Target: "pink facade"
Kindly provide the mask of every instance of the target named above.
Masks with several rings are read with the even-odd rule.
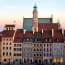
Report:
[[[38,13],[39,12],[35,11],[37,9],[34,8],[33,12],[34,10],[33,15],[33,24],[32,29],[34,32],[38,32]]]

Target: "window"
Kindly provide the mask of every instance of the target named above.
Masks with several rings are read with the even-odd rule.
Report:
[[[47,55],[48,57],[48,52]]]
[[[16,46],[16,44],[13,45]]]
[[[21,47],[21,44],[18,45]]]
[[[44,51],[45,53],[45,49],[44,47]]]
[[[44,46],[45,48],[45,43]]]
[[[51,56],[52,56],[51,52],[50,55]]]
[[[36,46],[36,44],[33,45]]]
[[[14,51],[16,51],[16,48],[14,48]]]
[[[44,55],[45,57],[45,52]]]
[[[35,53],[34,56],[36,56]]]
[[[50,47],[50,51],[51,53],[51,49]]]
[[[36,45],[39,46],[39,44]]]
[[[11,46],[11,41],[10,44]]]
[[[5,52],[3,52],[3,56],[5,56]]]
[[[47,46],[48,48],[48,43]]]
[[[50,37],[49,42],[51,42],[51,38]]]
[[[7,28],[6,28],[7,30],[9,29]]]
[[[5,45],[5,43],[2,44]]]
[[[42,44],[39,45],[42,46]]]
[[[36,51],[35,48],[34,51]]]
[[[8,39],[7,40],[8,42]]]
[[[54,40],[57,42],[60,40],[57,38]]]
[[[6,56],[8,56],[8,52],[7,51]]]
[[[29,41],[29,38],[27,38],[27,41]]]
[[[8,47],[5,48],[8,50]]]
[[[40,51],[42,51],[41,48]]]
[[[16,56],[15,52],[14,55],[15,56]]]
[[[8,43],[5,44],[8,45]]]
[[[9,54],[11,57],[11,52]]]
[[[47,42],[47,39],[45,39],[45,42]]]
[[[11,51],[11,46],[10,49]]]
[[[7,61],[5,58],[4,61]]]
[[[47,51],[48,53],[48,49],[47,47]]]
[[[39,56],[39,54],[36,55]]]
[[[39,49],[36,50],[39,51]]]
[[[3,47],[3,51],[5,48],[6,47]]]
[[[35,39],[35,42],[37,42],[37,39]]]
[[[40,56],[42,56],[41,53]]]

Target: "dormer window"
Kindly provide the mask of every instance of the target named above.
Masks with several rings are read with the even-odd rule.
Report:
[[[57,39],[57,43],[59,41],[58,37]]]
[[[35,42],[37,42],[37,38],[36,37]]]
[[[8,30],[8,28],[5,29]]]
[[[51,42],[51,38],[49,38],[49,42]]]
[[[57,42],[60,40],[57,38],[54,40]]]
[[[45,42],[47,42],[47,38],[46,37]]]
[[[32,41],[32,38],[30,38],[30,41]]]
[[[25,42],[25,37],[24,40]]]
[[[29,41],[29,38],[27,38],[27,41]]]

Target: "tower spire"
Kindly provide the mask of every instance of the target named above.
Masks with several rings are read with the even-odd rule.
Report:
[[[34,5],[33,14],[33,24],[32,29],[34,32],[38,32],[38,14],[37,7],[38,6]]]

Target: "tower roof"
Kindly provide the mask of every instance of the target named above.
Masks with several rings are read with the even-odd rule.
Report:
[[[35,3],[34,8],[37,8],[36,4]]]
[[[33,12],[37,12],[37,7],[35,3]]]

